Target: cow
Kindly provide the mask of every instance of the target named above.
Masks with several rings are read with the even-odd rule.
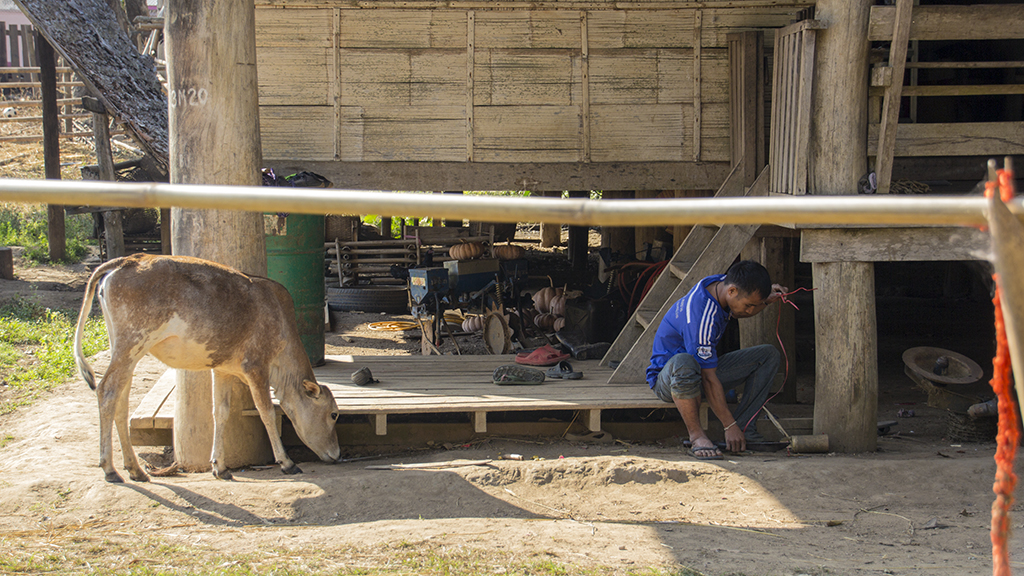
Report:
[[[139,360],[149,353],[172,368],[194,371],[213,370],[215,387],[221,376],[235,376],[247,385],[270,438],[275,458],[284,474],[302,473],[287,455],[277,431],[275,413],[270,394],[271,388],[301,440],[325,462],[336,462],[341,454],[336,432],[337,406],[328,387],[318,384],[298,333],[292,299],[283,285],[266,278],[246,275],[226,266],[193,257],[137,254],[105,262],[95,270],[88,281],[76,329],[74,351],[77,368],[88,385],[97,392],[100,418],[100,465],[108,482],[122,482],[112,463],[111,425],[116,424],[126,470],[134,481],[145,482],[150,479],[140,466],[129,439],[128,402],[133,372]],[[97,386],[95,373],[82,353],[82,335],[97,289],[109,336],[111,355],[109,367]],[[214,413],[214,433],[211,461],[215,478],[232,479],[222,457],[225,410],[211,408]]]

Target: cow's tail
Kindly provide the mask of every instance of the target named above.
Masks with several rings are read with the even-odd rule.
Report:
[[[120,266],[119,258],[103,264],[94,271],[87,283],[74,338],[74,354],[76,365],[82,377],[91,389],[96,390],[95,373],[83,354],[82,341],[85,325],[91,312],[94,298],[99,283],[105,275]]]

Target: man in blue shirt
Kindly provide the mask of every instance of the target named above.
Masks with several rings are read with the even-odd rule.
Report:
[[[704,278],[668,311],[658,327],[652,349],[651,363],[647,370],[647,383],[663,401],[675,403],[687,427],[693,455],[700,459],[722,459],[722,454],[700,425],[699,410],[702,393],[725,430],[726,448],[732,452],[746,449],[746,441],[762,439],[756,430],[755,418],[766,400],[780,361],[780,355],[773,345],[754,346],[718,356],[717,346],[730,319],[751,317],[782,296],[788,289],[772,284],[767,269],[753,261],[745,260],[733,264],[726,273]],[[724,391],[742,385],[743,396],[734,413],[729,411]]]

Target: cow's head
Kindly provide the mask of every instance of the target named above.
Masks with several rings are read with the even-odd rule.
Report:
[[[282,406],[289,417],[300,439],[325,462],[334,462],[340,458],[340,450],[335,425],[338,416],[336,403],[330,389],[312,380],[304,379],[297,397],[292,399],[291,406]]]

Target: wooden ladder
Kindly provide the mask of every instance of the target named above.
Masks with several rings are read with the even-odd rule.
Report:
[[[912,16],[913,0],[897,0],[893,28],[893,37],[890,47],[888,66],[876,67],[872,70],[871,85],[885,87],[875,162],[875,170],[877,181],[876,194],[889,194],[895,149],[896,136]]]
[[[643,382],[649,364],[654,337],[661,320],[673,304],[687,293],[698,281],[707,276],[724,272],[755,233],[759,225],[726,225],[722,226],[700,225],[693,228],[639,305],[600,363],[606,366],[610,361],[619,360],[619,365],[609,378],[608,383]],[[770,168],[766,167],[745,194],[743,182],[744,168],[742,160],[734,167],[714,197],[764,196],[768,194]]]

